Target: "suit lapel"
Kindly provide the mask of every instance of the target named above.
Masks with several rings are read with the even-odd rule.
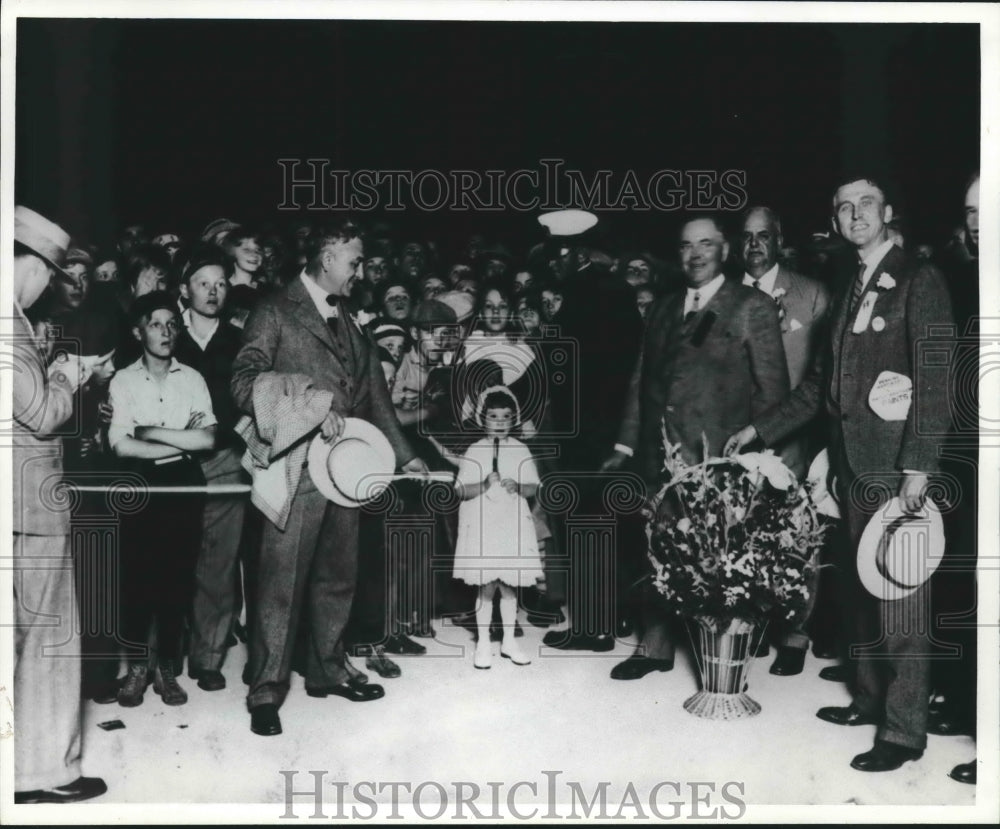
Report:
[[[335,360],[347,369],[339,355],[333,335],[326,321],[320,314],[314,302],[300,279],[296,277],[289,287],[287,295],[288,299],[296,303],[293,315],[303,328],[318,339],[327,349]]]

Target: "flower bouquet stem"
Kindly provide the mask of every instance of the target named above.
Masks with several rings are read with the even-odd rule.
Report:
[[[744,692],[753,658],[752,649],[755,627],[752,621],[737,619],[726,622],[708,616],[698,616],[687,626],[701,677],[702,689],[684,702],[684,709],[697,716],[710,719],[736,719],[757,715],[762,707]]]

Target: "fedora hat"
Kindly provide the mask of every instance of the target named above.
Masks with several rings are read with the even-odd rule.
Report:
[[[858,548],[857,565],[860,582],[870,594],[881,600],[897,600],[912,594],[935,572],[942,560],[945,543],[942,518],[936,506],[928,499],[920,513],[908,514],[904,512],[901,501],[897,495],[873,515],[862,534]]]
[[[65,275],[64,265],[70,245],[70,236],[59,226],[29,208],[20,205],[15,207],[15,240],[30,250]]]
[[[395,453],[385,435],[370,422],[357,418],[346,418],[343,431],[337,441],[328,444],[319,434],[313,439],[308,452],[308,466],[310,475],[316,487],[325,497],[341,506],[354,508],[379,496],[385,488],[395,468]]]

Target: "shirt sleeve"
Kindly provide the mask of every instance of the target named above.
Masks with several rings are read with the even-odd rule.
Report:
[[[109,386],[109,402],[113,410],[112,418],[108,431],[108,442],[110,447],[113,451],[116,444],[126,437],[133,437],[136,424],[134,412],[133,399],[127,387],[126,375],[116,374],[112,379]]]
[[[207,385],[202,375],[192,369],[190,377],[191,381],[191,413],[202,412],[205,416],[198,428],[205,428],[216,425],[217,421],[212,406],[211,396]]]

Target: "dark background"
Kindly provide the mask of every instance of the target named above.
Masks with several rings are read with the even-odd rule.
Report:
[[[102,244],[128,222],[195,234],[216,216],[253,221],[276,219],[283,190],[278,158],[328,158],[339,169],[538,169],[540,158],[562,158],[570,169],[636,171],[641,180],[658,169],[746,170],[750,202],[771,204],[783,214],[788,237],[828,228],[830,187],[843,170],[865,166],[888,171],[898,185],[895,201],[910,225],[907,241],[938,240],[959,220],[964,180],[978,165],[980,62],[978,25],[894,25],[522,23],[274,21],[22,20],[18,21],[16,198],[62,222],[72,232]],[[404,230],[454,243],[474,229],[518,243],[539,236],[534,214],[432,213],[411,209],[393,219]],[[614,235],[664,251],[678,215],[657,210],[604,216]]]

